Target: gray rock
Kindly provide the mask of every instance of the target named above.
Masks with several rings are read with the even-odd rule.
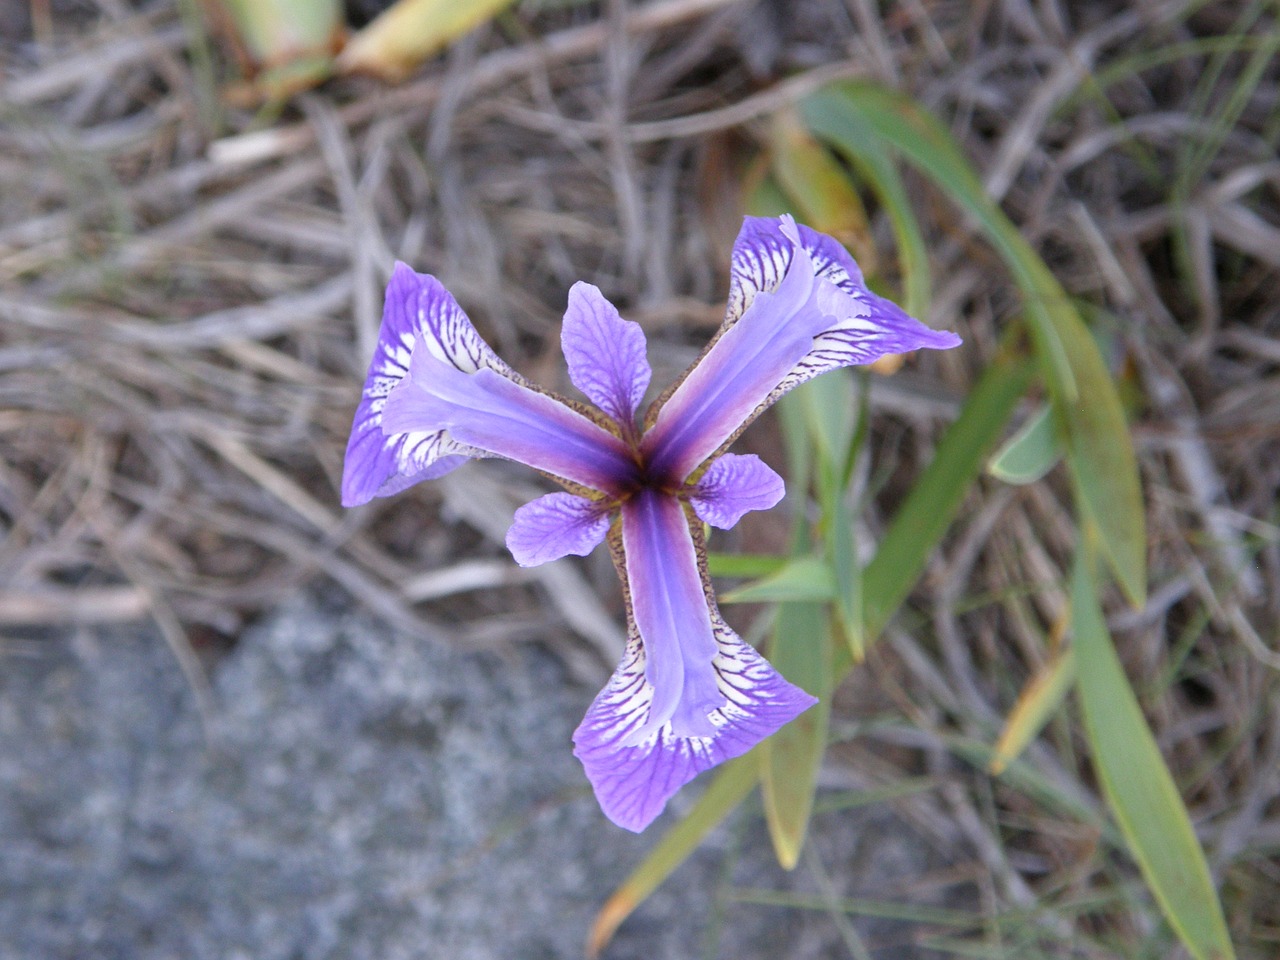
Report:
[[[87,632],[0,647],[0,957],[250,960],[580,958],[587,929],[600,904],[672,822],[670,813],[642,838],[604,821],[570,752],[570,734],[594,692],[567,682],[555,659],[533,645],[513,648],[500,657],[437,648],[394,634],[360,614],[328,612],[303,599],[245,635],[212,677],[217,707],[208,731],[202,728],[189,690],[163,643],[147,631]],[[606,954],[612,960],[711,957],[827,956],[839,943],[835,926],[824,913],[724,902],[727,885],[805,889],[803,871],[787,877],[772,863],[758,816],[744,815],[718,834],[628,922]],[[922,843],[882,811],[841,817],[824,825],[819,847],[827,863],[861,863],[858,873],[908,875],[929,865]],[[686,789],[677,804],[686,809],[697,791]],[[915,956],[889,949],[874,956]],[[877,937],[884,926],[858,926]]]

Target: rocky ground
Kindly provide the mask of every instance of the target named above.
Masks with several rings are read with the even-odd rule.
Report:
[[[91,957],[102,960],[286,960],[423,958],[552,960],[579,957],[594,913],[652,843],[618,829],[601,817],[569,748],[569,736],[594,692],[568,680],[558,661],[534,644],[495,655],[453,652],[390,631],[370,618],[300,596],[249,632],[212,674],[213,710],[202,721],[191,690],[161,637],[147,630],[86,630],[6,645],[0,677],[0,957],[27,960]],[[773,861],[755,812],[730,823],[626,924],[605,955],[611,959],[821,957],[838,947],[839,929],[823,910],[788,910],[734,902],[735,891],[764,888],[818,893],[811,870],[786,877]],[[921,875],[940,861],[935,847],[885,806],[820,819],[819,856],[838,871],[831,894],[866,897]],[[881,958],[916,957],[906,924],[870,919],[855,925]]]

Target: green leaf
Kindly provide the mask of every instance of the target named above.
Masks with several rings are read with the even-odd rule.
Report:
[[[801,853],[811,815],[822,756],[826,747],[830,711],[832,640],[826,605],[818,603],[784,603],[779,606],[768,657],[783,676],[820,700],[761,744],[761,781],[767,825],[779,863],[786,869],[794,869]]]
[[[777,216],[793,212],[793,203],[773,176],[765,174],[752,187],[746,201],[747,212],[754,216]]]
[[[783,399],[782,403],[800,408],[802,419],[813,441],[813,447],[821,464],[827,469],[819,472],[835,477],[845,460],[858,423],[858,403],[852,371],[845,369],[831,371],[801,385]]]
[[[879,139],[856,118],[845,116],[850,125],[843,130],[840,138],[831,138],[876,196],[889,219],[898,251],[904,290],[904,310],[915,316],[924,316],[928,311],[931,298],[931,279],[927,246],[896,163]]]
[[[1004,728],[995,746],[988,770],[994,775],[1000,775],[1038,734],[1048,720],[1060,706],[1075,677],[1075,663],[1073,649],[1066,647],[1044,665],[1029,681],[1006,719]]]
[[[866,644],[863,599],[862,571],[858,563],[854,532],[854,521],[841,488],[829,497],[824,509],[828,526],[826,538],[827,559],[833,578],[836,612],[841,629],[854,662],[865,660]]]
[[[340,30],[342,7],[340,0],[218,0],[217,5],[224,9],[236,27],[240,37],[256,63],[277,66],[288,60],[328,53],[333,49]]]
[[[941,438],[934,456],[895,515],[876,552],[863,571],[862,585],[867,642],[874,640],[912,589],[930,554],[957,515],[988,454],[1004,430],[1032,376],[1032,364],[1002,354],[995,359],[972,390],[957,419]]]
[[[768,576],[777,573],[789,562],[789,557],[766,554],[727,554],[710,551],[707,556],[709,574],[714,577],[735,578],[756,578]]]
[[[337,59],[338,66],[344,72],[368,72],[392,82],[403,80],[422,62],[511,5],[515,0],[398,0],[352,37]]]
[[[821,558],[810,556],[801,556],[790,560],[778,571],[755,582],[727,592],[720,597],[720,603],[742,603],[824,601],[832,599],[835,593],[835,584],[830,568]]]
[[[659,843],[615,891],[597,914],[588,938],[587,951],[589,958],[598,957],[623,921],[695,851],[709,832],[715,827],[747,797],[758,781],[759,753],[753,751],[726,763],[686,817],[667,832]]]
[[[1117,656],[1100,609],[1091,543],[1079,550],[1072,578],[1071,610],[1077,667],[1077,690],[1083,713],[1085,730],[1102,790],[1147,884],[1175,932],[1197,960],[1228,960],[1235,956],[1219,901],[1202,851],[1181,798],[1155,742]]]
[[[1029,328],[1057,419],[1063,428],[1073,478],[1088,513],[1101,531],[1103,550],[1131,604],[1142,606],[1146,591],[1146,551],[1145,518],[1136,460],[1115,385],[1095,342],[1065,292],[1015,226],[986,194],[981,181],[944,126],[911,98],[869,82],[851,81],[830,86],[804,100],[801,111],[811,129],[852,157],[861,155],[860,139],[873,135],[900,152],[978,223],[1007,264],[1023,295]]]
[[[858,565],[853,532],[853,518],[846,500],[847,475],[851,470],[854,445],[860,436],[859,401],[852,371],[837,370],[802,385],[783,400],[783,410],[787,415],[788,437],[799,422],[812,442],[803,446],[809,460],[816,459],[816,483],[822,514],[821,532],[825,555],[832,582],[832,596],[841,627],[856,662],[864,657],[861,593],[861,571]]]
[[[863,203],[846,170],[824,146],[814,139],[793,111],[784,110],[775,114],[770,128],[769,153],[773,178],[793,203],[788,205],[796,210],[801,220],[818,231],[832,236],[855,251],[865,270],[874,272],[869,260],[874,260],[875,249]]]
[[[1020,485],[1032,483],[1042,478],[1062,458],[1062,447],[1055,429],[1051,408],[1046,406],[1033,414],[1013,436],[1000,448],[987,465],[987,473],[1009,484]]]

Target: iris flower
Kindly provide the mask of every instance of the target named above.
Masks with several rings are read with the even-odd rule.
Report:
[[[931,330],[867,289],[858,266],[838,241],[784,218],[747,218],[733,250],[726,321],[692,367],[640,415],[651,376],[641,326],[623,319],[595,286],[580,282],[570,289],[561,340],[571,381],[595,406],[560,397],[525,380],[491,351],[441,282],[398,263],[388,286],[380,336],[358,408],[345,460],[342,502],[351,507],[445,474],[471,458],[499,456],[536,468],[563,487],[517,509],[506,543],[518,563],[527,566],[588,552],[607,539],[626,599],[628,639],[622,661],[574,734],[575,751],[608,818],[638,833],[660,813],[671,796],[698,773],[745,752],[817,701],[781,676],[724,622],[707,574],[705,524],[728,530],[748,511],[769,509],[784,496],[783,480],[758,457],[724,452],[750,423],[789,389],[826,371],[920,348],[949,348],[961,342],[953,333]]]

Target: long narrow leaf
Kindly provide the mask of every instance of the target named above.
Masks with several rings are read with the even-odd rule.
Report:
[[[951,200],[972,215],[1005,261],[1024,296],[1027,320],[1056,414],[1066,433],[1068,460],[1083,503],[1101,533],[1104,552],[1131,604],[1142,606],[1146,591],[1146,551],[1145,518],[1135,456],[1120,401],[1099,349],[1062,288],[1021,234],[986,194],[980,180],[946,129],[930,114],[907,96],[871,83],[851,81],[826,88],[804,101],[802,112],[813,131],[853,156],[862,154],[852,139],[871,133],[900,152],[931,179]]]
[[[827,605],[818,603],[784,603],[779,607],[769,654],[771,662],[786,678],[818,698],[819,702],[761,744],[761,781],[767,825],[779,863],[786,869],[794,869],[801,853],[813,807],[817,776],[826,746],[830,709],[832,640]]]
[[[1044,407],[1029,418],[1026,422],[997,452],[990,460],[987,469],[991,475],[1009,484],[1020,485],[1032,483],[1042,478],[1062,458],[1062,448],[1057,436],[1051,408]]]
[[[797,213],[810,227],[833,236],[852,249],[865,272],[876,273],[876,252],[862,200],[845,170],[826,147],[813,138],[799,118],[791,111],[782,111],[775,115],[770,128],[770,158],[773,175],[780,187],[794,203]]]
[[[714,828],[747,797],[757,782],[759,759],[755,750],[724,765],[718,774],[687,816],[667,833],[659,843],[608,899],[597,915],[588,938],[587,953],[590,958],[598,957],[623,921],[678,867],[695,851],[709,832]]]
[[[1229,960],[1234,954],[1224,917],[1202,850],[1193,831],[1187,811],[1149,729],[1115,651],[1100,608],[1091,548],[1087,544],[1079,552],[1072,578],[1071,609],[1077,668],[1077,690],[1094,762],[1106,799],[1147,883],[1173,929],[1197,960]]]
[[[833,599],[836,587],[830,568],[821,558],[810,556],[799,556],[788,561],[781,569],[759,580],[723,594],[720,598],[721,604],[744,603],[821,601]]]
[[[1005,721],[1005,725],[995,746],[989,769],[993,775],[1000,775],[1038,734],[1053,713],[1059,708],[1075,678],[1074,651],[1068,647],[1063,649],[1038,672],[1034,675],[1022,692]]]
[[[788,557],[769,554],[727,554],[715,552],[708,552],[708,567],[710,576],[732,578],[754,578],[765,577],[776,573],[788,563]]]
[[[907,312],[915,316],[924,316],[928,311],[931,298],[931,279],[927,249],[923,235],[897,166],[880,139],[856,119],[846,116],[847,126],[843,127],[839,138],[832,138],[877,198],[889,219],[898,251],[900,268],[903,279],[904,305]]]
[[[398,0],[353,37],[336,61],[343,72],[369,72],[393,82],[402,80],[423,61],[511,5],[515,0]]]
[[[970,393],[956,422],[945,433],[934,456],[899,509],[876,552],[863,571],[863,598],[867,643],[873,642],[914,586],[927,559],[953,521],[1030,380],[1033,370],[1031,363],[1003,355],[993,362]]]

